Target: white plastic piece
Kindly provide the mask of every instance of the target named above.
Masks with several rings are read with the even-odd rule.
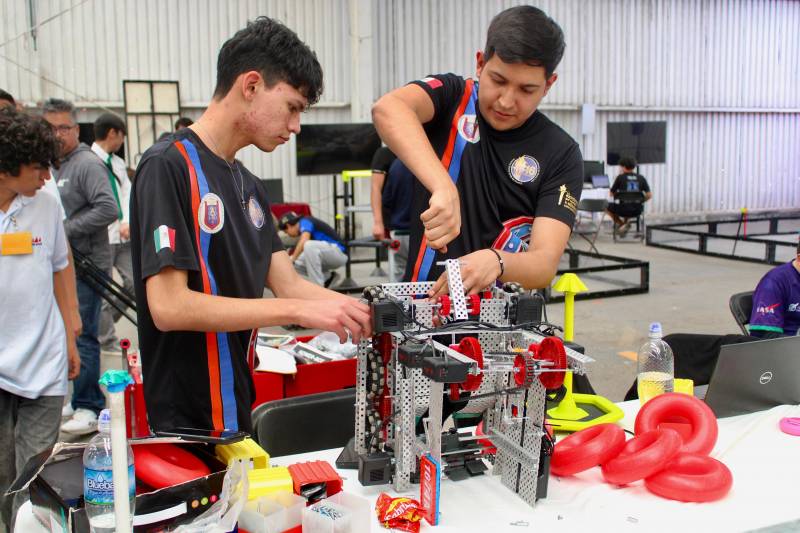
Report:
[[[247,502],[244,509],[239,517],[239,526],[252,533],[279,533],[299,526],[302,522],[302,511],[305,507],[306,501],[303,497],[287,492],[277,492]]]
[[[262,345],[257,345],[255,349],[258,359],[258,364],[255,369],[256,371],[267,372],[272,372],[282,374],[295,374],[297,371],[296,362],[294,356],[290,353],[281,349],[271,347]]]
[[[109,392],[111,413],[112,472],[114,483],[114,503],[116,532],[121,533],[131,533],[131,520],[129,494],[127,437],[125,423],[125,413],[124,390],[119,392]]]

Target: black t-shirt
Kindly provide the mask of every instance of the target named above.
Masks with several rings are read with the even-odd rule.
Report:
[[[184,129],[147,149],[138,167],[131,197],[131,242],[145,398],[150,425],[155,429],[170,429],[183,426],[207,429],[236,429],[252,432],[250,409],[255,393],[249,366],[253,356],[255,330],[228,333],[179,331],[163,332],[156,328],[149,309],[144,281],[168,266],[187,271],[189,289],[200,292],[238,298],[261,298],[273,253],[284,249],[270,219],[269,199],[261,182],[237,161],[240,174],[211,152],[191,129]]]
[[[396,158],[395,154],[387,147],[382,146],[374,153],[371,165],[372,172],[387,173],[391,164]]]
[[[645,178],[640,174],[629,172],[617,176],[610,190],[613,195],[619,192],[640,192],[645,193],[650,192],[649,184]]]
[[[456,258],[477,250],[492,247],[496,249],[517,252],[527,247],[534,218],[539,216],[557,219],[572,227],[582,188],[583,174],[582,157],[578,144],[563,130],[538,111],[519,127],[508,131],[495,131],[480,115],[477,99],[478,83],[452,74],[432,76],[413,82],[425,90],[432,100],[435,112],[431,121],[423,126],[435,151],[456,182],[461,202],[461,235],[449,244],[447,254],[435,253],[428,248],[420,258],[420,246],[424,231],[419,216],[428,206],[430,193],[416,180],[411,216],[411,238],[406,280],[435,280],[443,269],[435,263],[446,258]]]
[[[388,218],[383,219],[388,222],[387,227],[392,230],[409,231],[409,223],[415,177],[400,159],[395,159],[391,164],[387,173],[382,194],[382,204],[388,212]]]

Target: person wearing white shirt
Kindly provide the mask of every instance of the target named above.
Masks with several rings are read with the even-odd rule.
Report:
[[[112,270],[116,269],[122,279],[124,289],[133,297],[133,285],[129,225],[129,204],[131,185],[124,160],[115,154],[121,147],[125,139],[126,129],[124,121],[116,115],[109,113],[104,113],[94,123],[95,141],[91,148],[108,168],[109,178],[118,205],[118,217],[108,228],[109,239],[112,257]],[[122,315],[105,300],[102,307],[98,339],[104,351],[119,352],[119,341],[116,336],[114,324]]]
[[[70,319],[67,240],[58,203],[51,195],[38,192],[49,178],[48,167],[58,157],[58,142],[49,125],[41,119],[11,110],[1,110],[0,115],[0,519],[9,528],[21,498],[5,496],[5,492],[29,459],[56,444],[60,422],[60,413],[67,390],[67,380],[76,377],[81,369],[74,331],[64,326]]]

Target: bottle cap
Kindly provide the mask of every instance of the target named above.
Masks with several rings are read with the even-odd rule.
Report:
[[[111,414],[109,409],[103,409],[100,413],[98,417],[98,431],[105,432],[110,431],[111,419]]]
[[[649,330],[650,336],[655,336],[653,335],[661,336],[662,332],[662,327],[660,322],[654,322],[650,324]]]

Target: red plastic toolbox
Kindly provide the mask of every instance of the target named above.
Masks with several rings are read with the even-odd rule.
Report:
[[[355,386],[357,362],[355,358],[343,360],[309,364],[297,364],[297,373],[293,375],[279,374],[268,372],[252,372],[256,391],[256,398],[252,408],[268,401],[284,398],[338,390]],[[312,336],[297,337],[298,342],[307,342],[313,338]]]

